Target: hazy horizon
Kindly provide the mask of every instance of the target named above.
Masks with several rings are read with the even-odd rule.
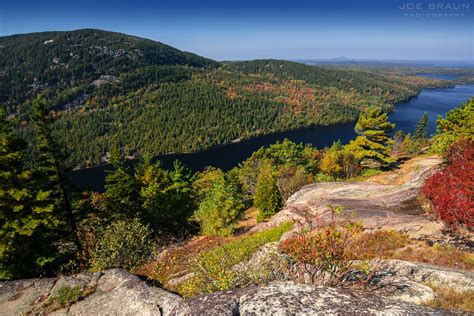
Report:
[[[29,0],[0,4],[0,36],[23,33],[94,28],[134,35],[159,41],[177,48],[217,60],[243,60],[268,58],[294,60],[323,60],[346,56],[351,59],[373,60],[474,62],[473,22],[470,1],[465,0],[452,2],[442,1],[362,1],[355,3],[345,0],[327,1],[321,2],[296,0],[289,3],[285,1],[233,1],[225,2],[213,0],[203,1],[144,1],[105,1],[95,2],[91,0],[68,2],[55,0],[35,1]]]

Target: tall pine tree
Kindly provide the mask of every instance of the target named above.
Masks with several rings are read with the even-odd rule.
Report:
[[[105,179],[105,198],[107,209],[110,214],[110,218],[113,220],[131,219],[140,216],[139,211],[141,207],[140,190],[138,182],[128,167],[125,166],[125,160],[118,145],[113,145],[110,151],[110,161],[115,170],[108,172]]]
[[[416,128],[413,138],[414,140],[419,141],[425,140],[427,137],[427,131],[429,119],[428,118],[428,114],[425,112],[424,112],[419,121]]]
[[[48,105],[40,95],[32,102],[32,120],[34,125],[36,137],[36,145],[39,153],[37,164],[37,169],[43,177],[43,185],[51,189],[54,196],[59,202],[59,207],[63,213],[67,223],[67,228],[69,236],[74,242],[78,250],[82,249],[77,233],[77,227],[70,199],[70,189],[68,178],[69,171],[66,165],[66,157],[60,147],[53,138],[51,128],[54,123],[49,111]]]
[[[390,154],[391,149],[391,145],[393,141],[387,134],[389,132],[395,127],[395,124],[388,122],[388,115],[377,108],[371,108],[361,115],[355,127],[355,131],[360,135],[355,140],[351,141],[348,148],[353,152],[359,161],[374,161],[384,165],[388,165],[394,162]]]
[[[0,279],[5,279],[31,277],[44,274],[48,268],[56,260],[57,250],[53,243],[57,239],[56,232],[62,221],[53,191],[41,181],[44,177],[42,170],[31,170],[26,163],[26,153],[27,145],[15,132],[12,122],[7,120],[4,110],[0,108]]]

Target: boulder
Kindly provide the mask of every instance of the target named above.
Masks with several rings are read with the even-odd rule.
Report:
[[[419,305],[429,303],[434,301],[437,297],[436,293],[428,286],[411,280],[405,277],[391,277],[389,278],[385,278],[377,284],[378,288],[375,294],[382,295],[387,298]]]
[[[7,315],[42,314],[46,312],[56,315],[133,315],[154,315],[167,314],[182,300],[180,296],[149,285],[138,277],[122,269],[113,269],[98,273],[83,273],[78,275],[46,279],[38,279],[2,282],[0,286],[0,315]],[[67,306],[60,306],[51,311],[50,298],[55,296],[62,287],[73,288],[79,286],[88,295]]]
[[[366,296],[358,294],[342,289],[319,286],[296,284],[292,282],[275,282],[267,285],[214,293],[185,300],[175,307],[171,315],[298,315],[305,314],[376,315],[393,315],[416,314],[444,315],[445,312],[413,304],[393,300],[374,295]]]
[[[32,308],[48,296],[56,281],[55,277],[46,279],[39,279],[23,280],[3,282],[0,283],[0,315],[24,315],[29,314]]]
[[[461,286],[472,285],[472,274],[445,270],[393,260],[387,260],[376,264],[383,268],[375,285],[376,290],[351,287],[340,288],[308,284],[299,284],[289,280],[275,281],[259,286],[253,286],[208,294],[186,299],[157,287],[152,286],[140,278],[122,269],[112,269],[97,273],[83,273],[73,276],[65,276],[54,278],[11,281],[0,283],[0,315],[39,315],[43,314],[60,315],[243,315],[270,314],[282,315],[297,314],[363,314],[392,315],[409,314],[444,315],[448,312],[419,305],[433,300],[437,297],[429,287],[421,283],[420,279],[432,281],[436,279],[439,283],[455,285],[451,278],[457,277]],[[56,296],[62,289],[80,287],[84,295],[77,300],[63,306],[51,306],[51,298]],[[261,255],[265,253],[274,254],[275,246],[271,244],[261,250]],[[252,262],[257,265],[265,255],[254,257]],[[443,270],[447,273],[449,279],[442,279]]]
[[[283,239],[291,237],[299,231],[306,228],[315,228],[328,221],[331,217],[331,211],[328,205],[339,206],[343,208],[342,214],[351,215],[355,213],[355,219],[361,222],[368,229],[388,228],[405,232],[428,231],[432,234],[443,229],[444,225],[433,221],[426,215],[418,200],[418,194],[425,178],[437,170],[442,161],[439,157],[432,156],[430,157],[420,157],[410,160],[395,171],[387,172],[364,181],[352,182],[331,182],[310,184],[304,187],[288,199],[284,208],[268,221],[260,223],[251,229],[254,231],[258,231],[277,226],[288,220],[295,222],[293,229],[284,235]]]
[[[371,266],[373,270],[388,273],[399,278],[406,278],[412,281],[425,284],[448,288],[461,292],[468,291],[474,291],[474,273],[470,271],[458,270],[425,264],[394,259],[377,259],[371,261]]]

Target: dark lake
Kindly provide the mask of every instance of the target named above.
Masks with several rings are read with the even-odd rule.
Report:
[[[286,138],[296,142],[310,143],[319,148],[329,146],[335,141],[339,140],[343,143],[347,143],[357,136],[353,129],[356,123],[327,126],[317,126],[305,129],[285,132],[264,136],[234,144],[225,145],[201,152],[186,154],[173,154],[156,157],[161,161],[165,168],[170,168],[176,158],[194,171],[201,170],[207,166],[213,166],[228,170],[247,158],[260,147],[269,145]],[[474,85],[457,85],[453,88],[433,89],[423,89],[419,95],[405,102],[397,103],[394,112],[390,113],[389,118],[391,122],[396,123],[395,131],[413,132],[417,123],[424,111],[429,114],[429,134],[435,133],[436,127],[435,122],[437,115],[441,115],[465,102],[474,95]],[[105,170],[110,170],[109,164],[96,167],[74,171],[72,175],[72,182],[83,187],[88,187],[99,192],[103,191],[104,185]],[[129,165],[133,165],[134,161],[129,161]]]

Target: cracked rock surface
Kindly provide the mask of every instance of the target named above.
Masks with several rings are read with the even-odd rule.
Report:
[[[298,231],[305,227],[315,228],[327,221],[331,216],[330,205],[343,207],[342,214],[355,214],[355,219],[363,224],[365,228],[373,229],[382,228],[388,228],[401,231],[417,231],[422,235],[426,229],[431,234],[442,229],[442,224],[434,222],[426,216],[418,200],[419,192],[424,180],[430,175],[437,170],[442,160],[436,156],[414,158],[402,165],[397,170],[381,174],[364,181],[350,182],[327,182],[311,184],[304,187],[288,199],[284,208],[269,220],[255,226],[251,231],[258,231],[273,227],[279,226],[282,222],[290,220],[295,222],[293,229],[284,235],[283,239],[293,236]]]
[[[320,314],[357,315],[403,315],[407,314],[430,315],[444,315],[445,312],[409,303],[388,299],[378,296],[368,296],[358,295],[342,289],[319,286],[296,284],[292,282],[276,282],[264,286],[225,291],[189,299],[182,302],[172,311],[172,315],[284,315]]]
[[[427,281],[448,287],[468,289],[474,289],[474,278],[471,272],[454,270],[396,260],[386,260],[375,263],[387,276],[380,280],[381,291],[364,292],[347,289],[305,284],[298,284],[291,281],[278,281],[263,285],[218,292],[186,299],[157,287],[152,286],[138,277],[122,269],[112,269],[97,273],[82,273],[77,275],[54,278],[9,281],[0,283],[0,315],[40,315],[44,314],[57,315],[249,315],[332,314],[403,315],[407,314],[428,315],[446,315],[447,311],[434,309],[420,305],[429,302],[437,296],[432,290],[420,282]],[[64,287],[78,287],[89,293],[85,296],[67,306],[58,306],[51,310],[48,302]]]

